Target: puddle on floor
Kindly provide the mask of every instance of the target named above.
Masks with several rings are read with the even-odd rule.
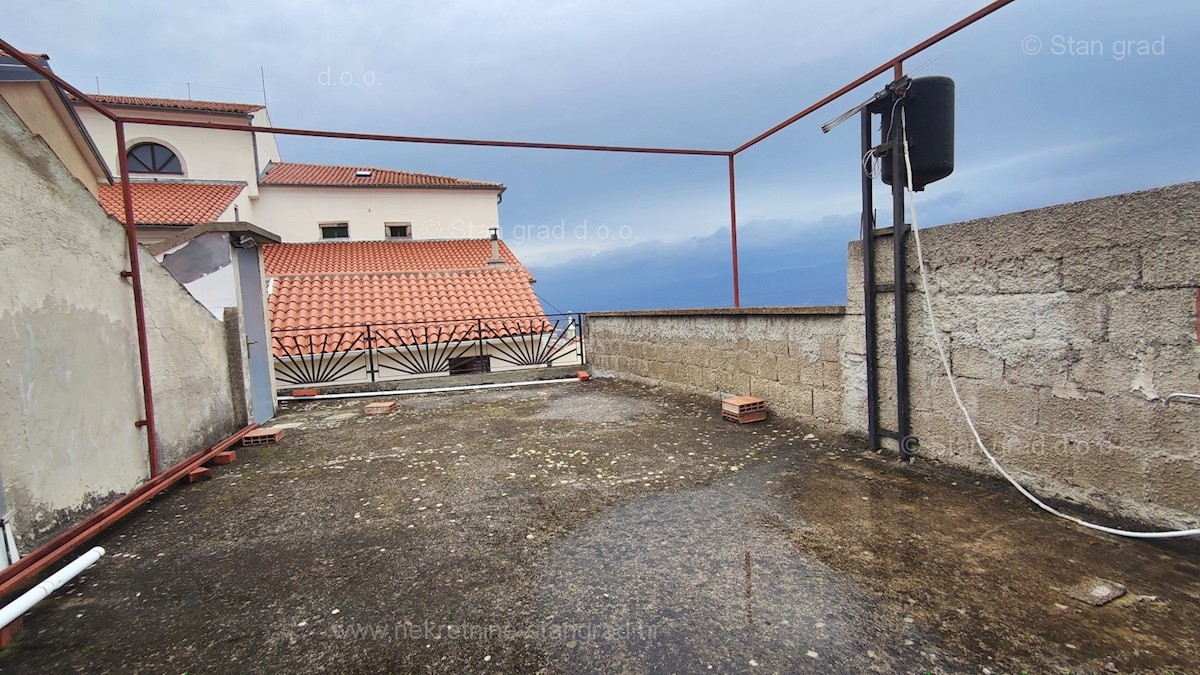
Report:
[[[564,672],[602,671],[653,672],[744,671],[759,665],[765,672],[800,670],[852,672],[894,672],[919,659],[922,636],[914,624],[881,609],[880,599],[820,562],[799,555],[788,540],[791,530],[804,524],[795,522],[768,482],[776,471],[768,464],[711,487],[646,497],[614,508],[554,543],[545,559],[538,598],[542,616],[539,639],[554,664]]]
[[[528,417],[534,420],[561,420],[576,423],[614,423],[628,421],[658,410],[658,406],[647,400],[601,393],[591,392],[582,394],[577,393],[569,398],[558,398],[548,401],[542,410]]]

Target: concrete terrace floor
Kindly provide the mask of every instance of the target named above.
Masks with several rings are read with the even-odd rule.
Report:
[[[813,438],[803,424],[781,419],[742,427],[721,421],[717,402],[613,381],[404,397],[394,415],[362,417],[362,399],[288,404],[276,423],[297,424],[280,445],[241,449],[237,463],[216,469],[212,481],[173,489],[101,537],[108,554],[84,576],[30,612],[18,643],[0,656],[2,672],[228,673],[233,672],[524,672],[568,673],[721,672],[1197,672],[1200,668],[1200,556],[1194,546],[1139,543],[1091,534],[1035,511],[1009,487],[928,464],[900,464],[843,438]],[[1064,593],[1087,576],[1125,583],[1130,593],[1103,607],[1090,607]]]

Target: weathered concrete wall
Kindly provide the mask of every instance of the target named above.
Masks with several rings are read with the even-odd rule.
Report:
[[[935,312],[959,388],[986,442],[1005,466],[1043,493],[1159,523],[1200,523],[1200,407],[1184,404],[1165,407],[1160,399],[1172,391],[1200,391],[1200,348],[1197,344],[1197,289],[1200,285],[1200,183],[1191,183],[938,227],[921,232]],[[912,431],[920,437],[922,455],[990,474],[990,467],[976,447],[950,393],[931,334],[921,294],[909,295]],[[894,418],[894,377],[890,377],[892,305],[881,304],[881,388],[885,421]],[[862,335],[860,248],[856,241],[850,248],[847,335]],[[846,430],[865,431],[864,396],[847,396]],[[880,238],[878,280],[891,281],[891,237]],[[911,279],[919,283],[915,245],[910,237],[907,265]],[[863,353],[861,336],[847,342],[859,359]],[[864,366],[848,372],[848,381],[863,382]]]
[[[1192,183],[927,229],[922,237],[930,272],[934,306],[960,390],[985,440],[1010,471],[1041,493],[1146,521],[1175,526],[1200,523],[1200,407],[1183,403],[1165,407],[1160,399],[1172,391],[1199,391],[1200,183]],[[720,313],[690,311],[588,315],[588,360],[603,374],[678,386],[703,394],[753,393],[768,399],[772,410],[850,435],[866,435],[865,351],[860,243],[852,242],[848,255],[848,302],[844,316],[804,317],[767,308]],[[912,420],[922,456],[990,474],[992,470],[974,443],[950,392],[936,351],[919,291],[908,298]],[[895,428],[893,306],[887,294],[879,301],[881,418],[885,427]],[[880,236],[876,275],[880,284],[892,281],[891,238]],[[915,246],[909,243],[909,279],[919,284]]]
[[[123,230],[69,172],[41,139],[34,137],[7,106],[0,102],[0,269],[0,369],[0,477],[22,548],[41,539],[47,532],[116,494],[124,493],[148,477],[145,431],[133,425],[143,414],[131,287],[118,273],[129,267]],[[150,342],[163,466],[167,465],[234,429],[237,415],[231,400],[223,324],[213,319],[150,255],[141,256],[151,337]]]
[[[813,307],[734,310],[681,310],[589,314],[584,327],[588,361],[600,375],[614,375],[644,382],[667,385],[708,396],[753,395],[768,399],[772,413],[800,418],[825,429],[840,431],[843,397],[841,352],[843,307]]]
[[[229,354],[225,323],[216,319],[148,253],[139,250],[148,325],[152,380],[161,467],[168,467],[227,436],[239,427],[239,421],[245,419],[245,408],[239,406],[241,381],[230,378],[230,363],[241,365],[241,353]]]

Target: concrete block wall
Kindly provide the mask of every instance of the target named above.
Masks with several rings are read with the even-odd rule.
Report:
[[[823,429],[840,431],[843,405],[842,307],[813,307],[809,308],[782,308],[649,311],[589,314],[585,323],[585,341],[589,362],[599,375],[615,375],[646,383],[661,384],[716,398],[737,395],[752,395],[768,399],[772,413],[803,419]]]
[[[1184,403],[1165,407],[1161,399],[1173,391],[1200,391],[1200,348],[1197,344],[1197,304],[1200,285],[1200,183],[1189,183],[931,228],[921,232],[938,323],[961,394],[983,437],[1005,467],[1045,494],[1149,521],[1175,525],[1200,523],[1200,407]],[[909,296],[912,431],[921,438],[921,455],[991,474],[992,470],[975,445],[950,392],[933,340],[920,292]],[[850,245],[848,293],[857,301],[856,320],[861,321],[861,250],[858,241]],[[881,364],[891,364],[891,302],[881,305]],[[882,237],[879,281],[891,281],[891,237]],[[915,243],[909,234],[907,267],[910,279],[919,283]],[[860,432],[865,413],[856,408],[847,418],[847,428]],[[880,377],[888,398],[883,410],[893,409],[894,378]]]
[[[92,194],[67,171],[43,140],[31,134],[7,105],[0,99],[0,260],[0,371],[0,485],[22,552],[55,530],[144,481],[149,474],[145,432],[133,423],[144,416],[131,285],[119,273],[129,267],[123,227],[105,214]],[[231,395],[223,324],[194,300],[154,259],[143,253],[141,261],[150,330],[151,368],[156,397],[162,463],[164,467],[236,429],[238,415]]]
[[[1079,502],[1101,510],[1167,526],[1200,525],[1200,405],[1181,403],[1166,407],[1161,399],[1173,391],[1200,392],[1200,183],[1190,183],[931,228],[922,233],[938,324],[959,389],[987,444],[1014,475],[1043,495]],[[846,435],[866,435],[865,350],[860,242],[851,242],[848,257],[848,302],[843,314],[830,307],[813,317],[802,308],[607,313],[588,316],[588,361],[602,373],[674,386],[709,395],[752,392],[769,400],[773,410]],[[977,448],[951,395],[934,344],[920,290],[908,297],[910,392],[914,433],[921,438],[920,455],[982,473],[994,472]],[[883,425],[895,428],[893,301],[885,294],[878,301],[881,415]],[[891,238],[878,238],[877,282],[892,281]],[[919,285],[915,245],[909,237],[908,278]]]

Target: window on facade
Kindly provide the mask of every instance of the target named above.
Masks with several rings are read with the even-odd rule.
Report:
[[[453,375],[479,373],[491,373],[490,355],[483,356],[459,357],[449,359],[449,374]]]
[[[182,166],[178,157],[169,148],[157,143],[148,142],[137,144],[128,150],[127,159],[130,172],[139,173],[183,174]]]
[[[332,239],[349,238],[349,232],[348,223],[322,223],[320,226],[321,239]]]
[[[411,223],[403,222],[394,222],[392,223],[385,223],[385,234],[387,239],[412,239],[412,227]]]

